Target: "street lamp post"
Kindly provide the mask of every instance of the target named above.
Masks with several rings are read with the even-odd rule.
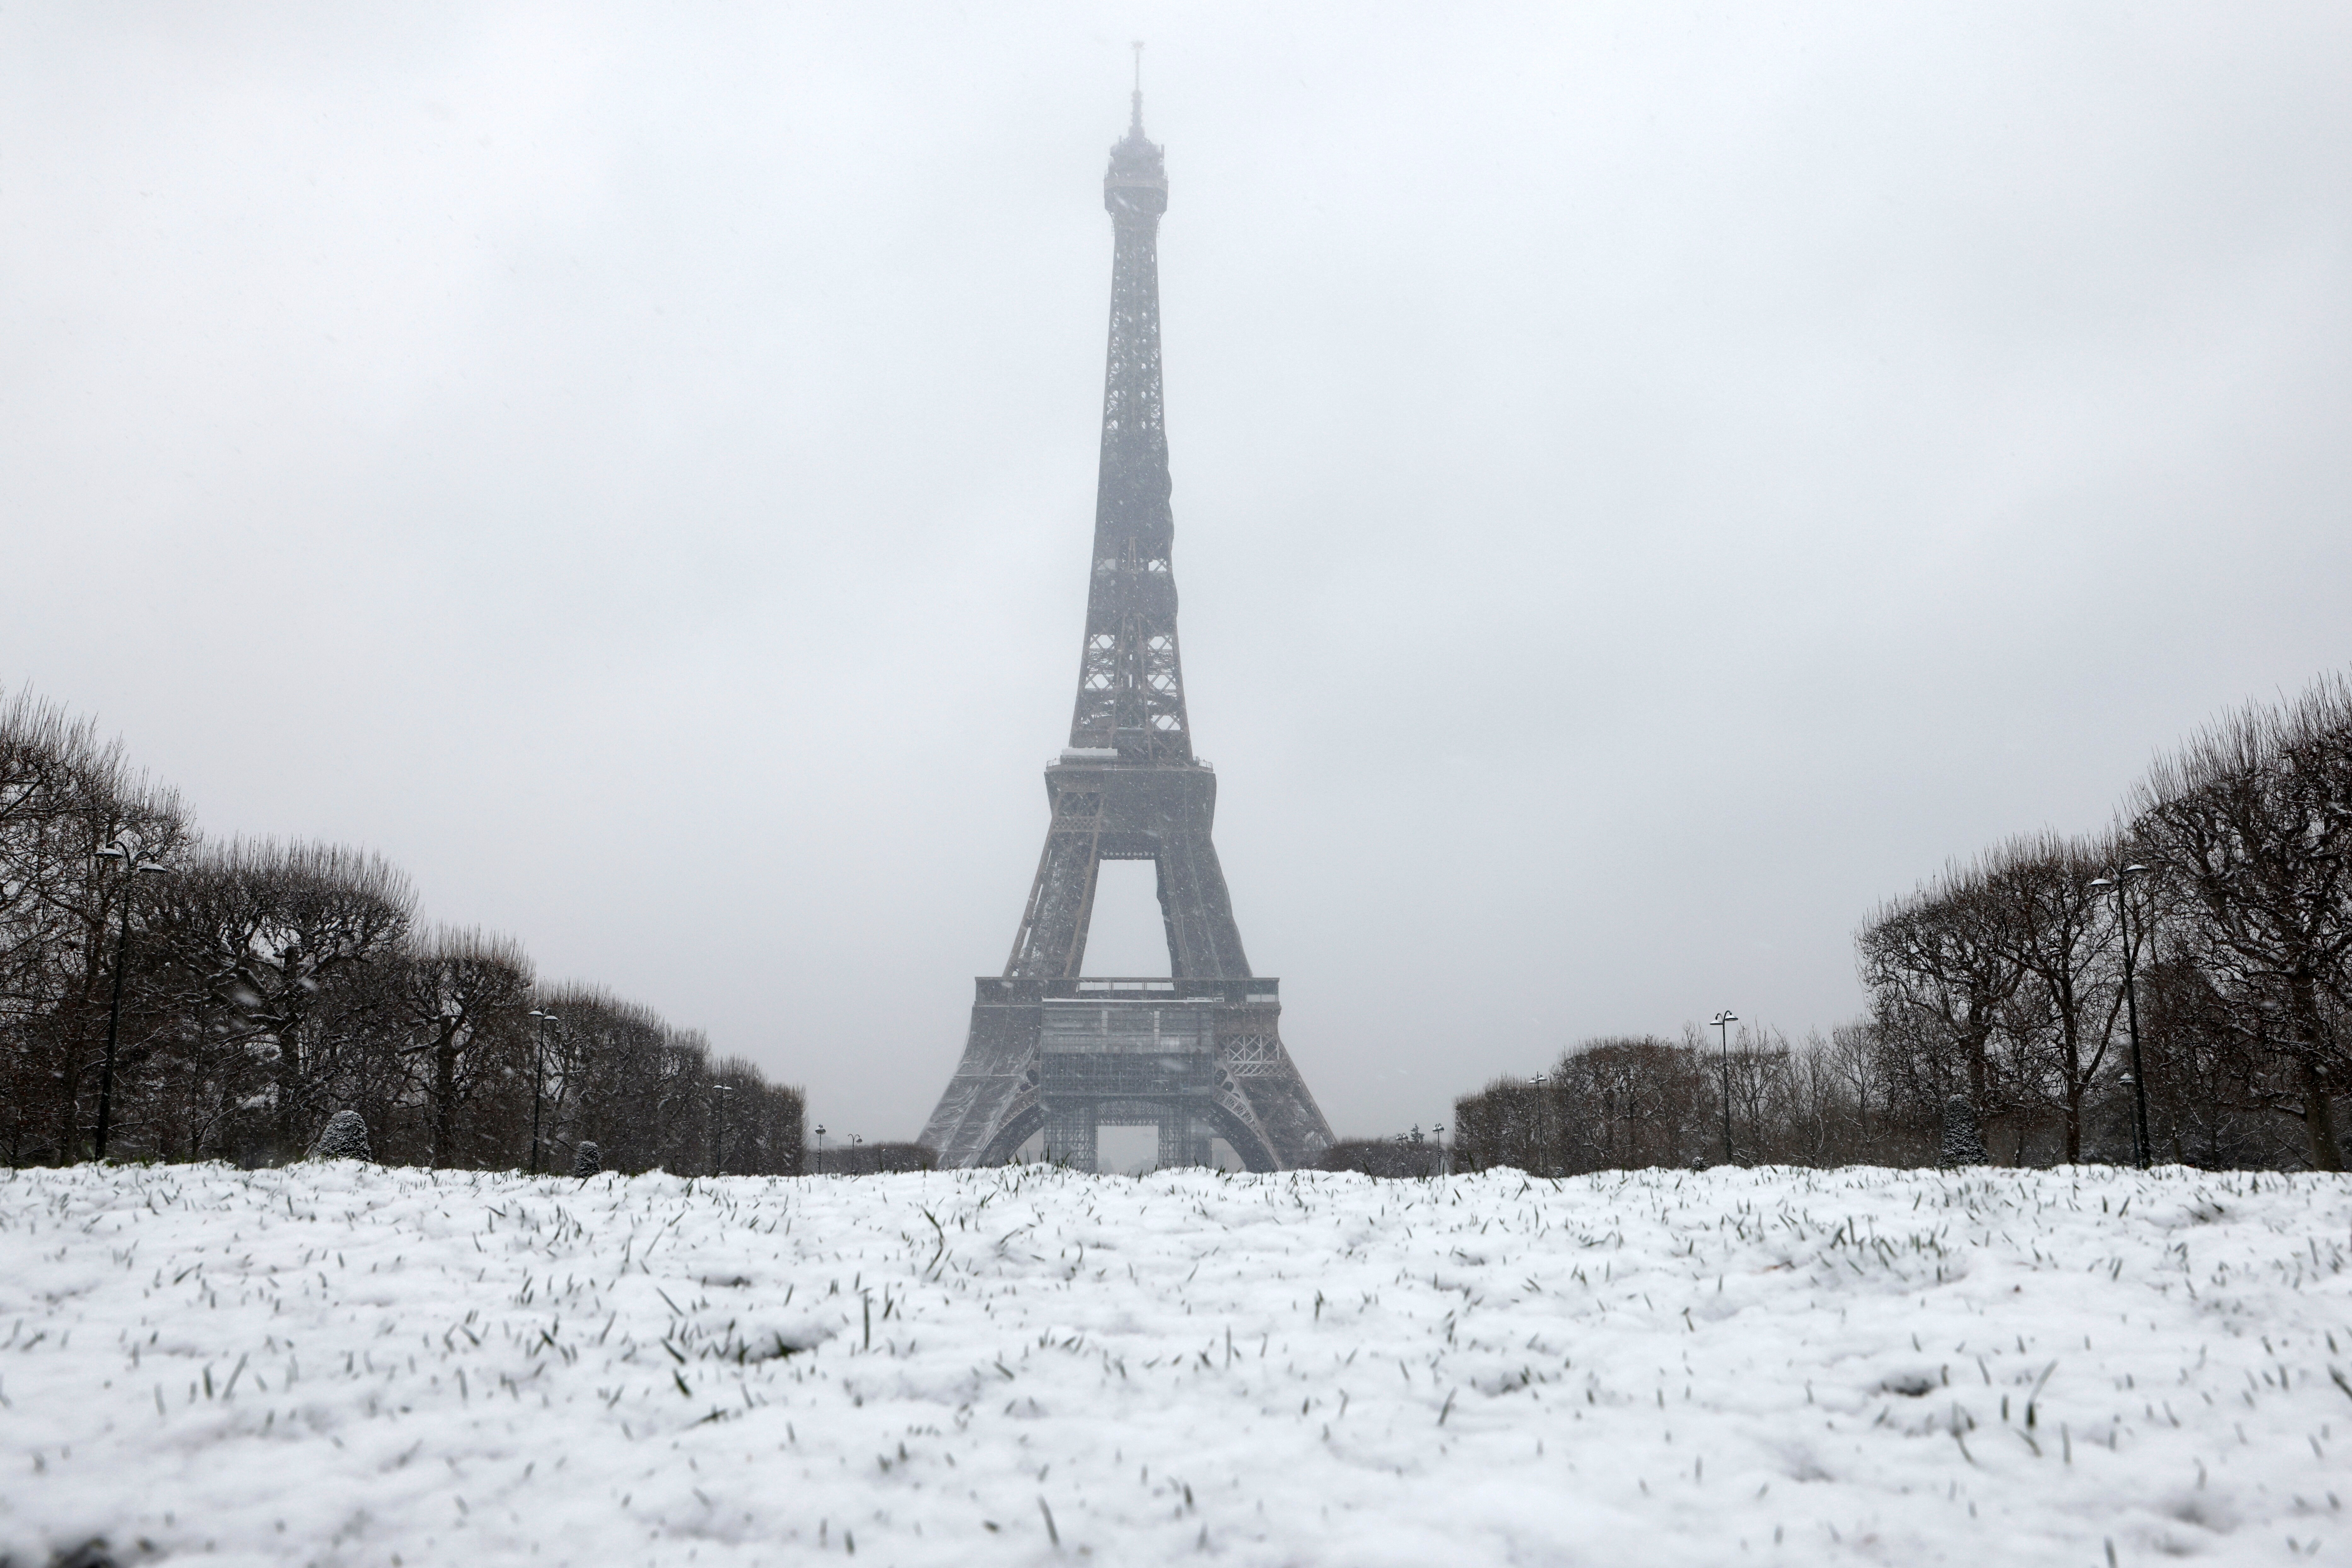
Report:
[[[1545,1089],[1547,1079],[1545,1075],[1538,1074],[1530,1077],[1528,1082],[1534,1094],[1535,1117],[1534,1121],[1535,1142],[1534,1157],[1539,1163],[1548,1153],[1549,1129]]]
[[[723,1173],[724,1099],[716,1098],[731,1092],[734,1086],[714,1081],[709,1087],[713,1092],[714,1117],[713,1176]]]
[[[1433,1125],[1432,1138],[1435,1147],[1434,1173],[1440,1176],[1446,1174],[1445,1147],[1443,1137],[1445,1128],[1444,1123]]]
[[[824,1142],[827,1130],[824,1124],[818,1123],[814,1130],[817,1140],[817,1173],[824,1173]]]
[[[861,1146],[864,1141],[861,1135],[849,1134],[849,1142],[852,1151],[848,1163],[848,1173],[858,1173],[856,1168],[859,1162],[855,1151]]]
[[[2097,878],[2089,884],[2092,888],[2111,889],[2116,898],[2118,920],[2124,942],[2124,980],[2131,1066],[2130,1080],[2134,1097],[2134,1139],[2137,1168],[2147,1169],[2151,1163],[2151,1142],[2147,1120],[2146,1078],[2137,1020],[2136,990],[2136,966],[2137,946],[2130,920],[2128,883],[2149,870],[2145,865],[2135,863],[2123,868],[2114,878]]]
[[[104,1160],[110,1134],[112,1085],[118,1047],[120,1017],[127,962],[130,911],[140,874],[168,874],[171,868],[158,862],[140,858],[134,849],[117,840],[97,850],[97,858],[120,862],[129,874],[122,889],[107,1037],[102,1062],[100,1106],[95,1139],[94,1159]]]
[[[1738,1021],[1737,1014],[1726,1008],[1718,1013],[1711,1022],[1719,1030],[1724,1127],[1724,1158],[1726,1165],[1734,1164],[1731,1098],[1727,1034],[1728,1024]]]
[[[543,1097],[544,1060],[548,1027],[559,1021],[554,1014],[533,1009],[530,1015],[538,1024],[534,1059],[534,1093],[530,1168],[531,1174],[539,1173],[541,1161],[541,1115]]]

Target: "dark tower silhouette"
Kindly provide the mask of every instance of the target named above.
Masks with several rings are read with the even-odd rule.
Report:
[[[1050,822],[1039,868],[1003,974],[980,977],[965,1052],[921,1138],[949,1167],[1003,1162],[1042,1130],[1047,1157],[1091,1170],[1098,1125],[1157,1125],[1160,1164],[1205,1163],[1211,1135],[1223,1136],[1253,1171],[1303,1166],[1331,1142],[1331,1131],[1278,1038],[1278,982],[1251,973],[1212,838],[1216,775],[1194,757],[1183,690],[1171,553],[1173,524],[1162,394],[1156,234],[1168,198],[1161,149],[1144,137],[1139,87],[1128,135],[1112,148],[1104,190],[1115,241],[1097,502],[1086,629],[1069,745],[1045,774]],[[1170,953],[1169,979],[1079,978],[1098,871],[1104,859],[1151,859]]]

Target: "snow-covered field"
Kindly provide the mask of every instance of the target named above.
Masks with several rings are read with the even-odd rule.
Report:
[[[100,1537],[117,1560],[380,1564],[799,1563],[830,1552],[881,1563],[1216,1561],[1274,1564],[2051,1563],[2351,1561],[2352,1186],[2346,1179],[2111,1171],[1645,1173],[1552,1183],[1508,1173],[1401,1184],[1343,1175],[1085,1177],[1036,1169],[849,1179],[542,1178],[377,1169],[339,1163],[246,1173],[217,1166],[0,1173],[0,1561],[30,1565]]]

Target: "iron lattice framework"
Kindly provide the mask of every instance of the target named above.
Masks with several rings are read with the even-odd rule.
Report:
[[[1100,466],[1086,631],[1068,748],[1045,773],[1050,816],[1045,849],[1004,972],[978,979],[967,1046],[922,1138],[948,1167],[1003,1163],[1041,1131],[1047,1157],[1091,1170],[1100,1125],[1157,1125],[1161,1164],[1204,1163],[1212,1136],[1223,1138],[1251,1170],[1303,1166],[1331,1143],[1331,1131],[1279,1039],[1279,982],[1251,973],[1212,838],[1216,775],[1194,757],[1183,689],[1171,552],[1173,529],[1162,389],[1156,241],[1168,195],[1161,149],[1144,137],[1139,90],[1128,135],[1112,148],[1104,189],[1115,240]],[[1168,978],[1080,978],[1099,866],[1108,858],[1153,861],[1171,963]]]

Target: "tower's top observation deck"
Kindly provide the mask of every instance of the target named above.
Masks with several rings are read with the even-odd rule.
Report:
[[[1118,223],[1151,224],[1166,210],[1168,188],[1161,147],[1145,138],[1141,116],[1141,92],[1133,93],[1131,121],[1127,136],[1112,147],[1105,180],[1105,206]]]

